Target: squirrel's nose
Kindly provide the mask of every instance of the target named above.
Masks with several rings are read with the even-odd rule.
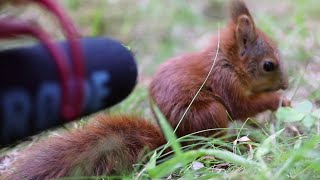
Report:
[[[280,64],[280,70],[279,68],[280,72],[279,70],[280,74],[280,81],[281,87],[279,87],[283,90],[286,90],[288,88],[289,84],[288,72],[286,67],[288,66],[284,66],[281,62]]]
[[[286,83],[282,83],[282,87],[281,88],[282,90],[286,90],[288,87],[288,82],[284,82]]]
[[[289,86],[288,79],[287,75],[283,75],[283,78],[281,80],[281,88],[282,90],[286,90],[288,87]]]

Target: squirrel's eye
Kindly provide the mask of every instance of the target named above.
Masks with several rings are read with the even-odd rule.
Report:
[[[269,61],[265,61],[263,65],[263,68],[266,72],[270,72],[275,70],[275,64],[274,63]]]

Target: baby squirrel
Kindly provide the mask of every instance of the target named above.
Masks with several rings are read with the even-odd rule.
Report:
[[[287,88],[288,84],[287,76],[284,69],[275,43],[256,27],[252,17],[244,2],[240,0],[232,0],[230,8],[230,19],[228,25],[221,31],[220,46],[215,65],[209,78],[176,132],[179,137],[202,130],[228,127],[229,114],[233,119],[244,119],[266,110],[276,110],[281,102],[285,107],[290,102],[282,99],[277,90]],[[12,169],[3,174],[0,179],[48,179],[69,176],[90,176],[118,174],[132,170],[134,164],[138,162],[146,149],[153,150],[166,142],[159,128],[146,120],[132,116],[100,117],[81,128],[73,130],[59,136],[46,138],[23,151],[13,164]],[[179,56],[168,61],[160,67],[153,80],[150,87],[150,95],[173,127],[176,127],[183,114],[208,74],[217,52],[218,40],[217,35],[212,41],[210,46],[202,51]],[[199,135],[209,136],[215,133],[207,131]]]
[[[269,37],[256,27],[253,19],[245,3],[240,0],[232,0],[230,8],[230,19],[226,27],[221,32],[219,50],[217,51],[219,36],[215,36],[208,47],[201,51],[172,58],[162,65],[157,72],[151,83],[150,90],[151,96],[170,123],[172,127],[176,127],[191,101],[201,86],[210,70],[217,52],[216,62],[210,75],[206,83],[192,105],[176,132],[178,136],[182,136],[203,130],[228,127],[229,116],[234,119],[245,119],[266,110],[276,110],[282,101],[283,106],[289,105],[289,101],[282,99],[277,90],[288,88],[288,78],[275,43]],[[213,130],[199,134],[205,136],[209,136],[214,134]]]

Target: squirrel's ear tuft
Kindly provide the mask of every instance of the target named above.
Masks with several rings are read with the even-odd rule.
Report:
[[[248,44],[253,41],[256,37],[256,33],[255,26],[253,19],[246,5],[243,0],[231,0],[230,9],[231,20],[233,21],[236,26],[235,27],[236,36],[240,51],[241,56],[244,55],[248,48]]]
[[[244,1],[242,0],[231,0],[230,6],[229,9],[230,16],[232,20],[236,23],[237,23],[239,17],[245,15],[251,18],[252,20],[251,15]]]

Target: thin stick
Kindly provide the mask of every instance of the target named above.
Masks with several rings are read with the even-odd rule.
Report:
[[[295,89],[293,94],[290,100],[291,100],[292,102],[295,97],[297,93],[300,88],[300,85],[299,84],[301,83],[302,79],[305,75],[307,71],[308,66],[310,62],[308,62],[304,68],[304,69],[301,75],[300,75],[298,80],[296,84],[297,84],[297,85],[296,89]]]
[[[194,97],[193,98],[186,110],[182,116],[178,124],[174,130],[174,134],[175,133],[183,120],[191,107],[193,103],[201,91],[208,79],[212,72],[218,56],[220,47],[220,24],[218,24],[218,43],[215,57],[213,61],[213,63],[210,70],[201,86]]]

